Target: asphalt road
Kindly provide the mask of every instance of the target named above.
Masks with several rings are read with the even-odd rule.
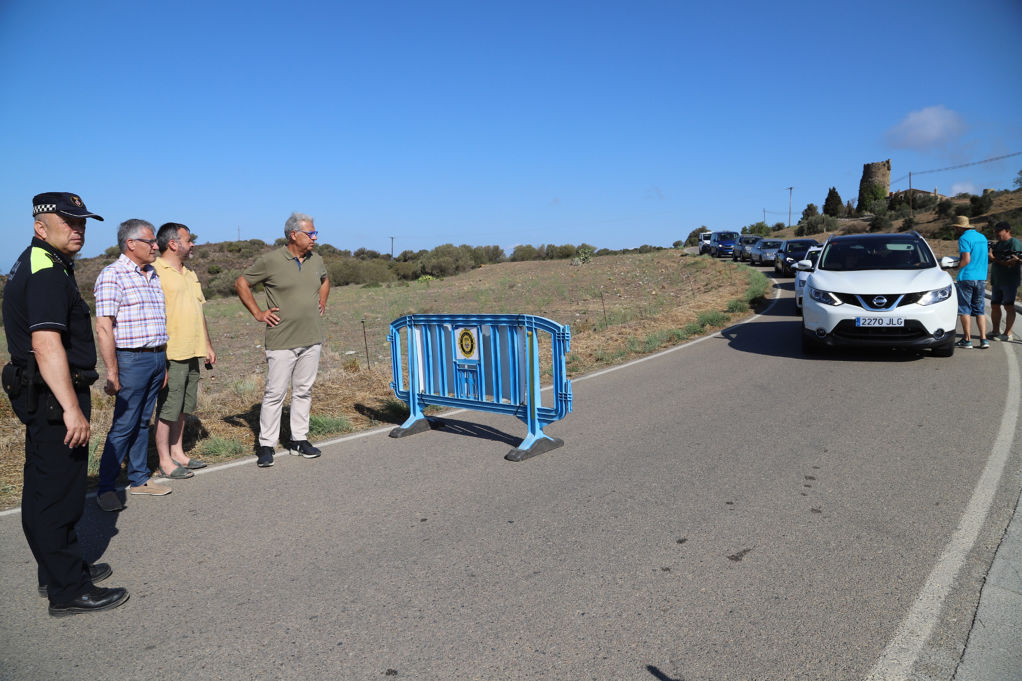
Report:
[[[959,351],[950,360],[883,351],[802,357],[789,280],[782,280],[781,298],[760,317],[666,353],[574,381],[575,412],[546,431],[566,441],[563,448],[517,464],[502,459],[526,432],[523,424],[508,417],[462,411],[448,419],[450,427],[394,441],[380,431],[329,443],[319,460],[280,456],[274,468],[258,469],[253,461],[206,470],[162,498],[131,497],[121,514],[103,514],[89,498],[81,534],[91,559],[112,563],[115,575],[103,585],[128,587],[131,599],[113,612],[53,619],[35,590],[35,569],[16,514],[0,516],[0,573],[6,605],[0,623],[0,679],[404,679],[711,680],[952,678],[971,628],[982,583],[1018,496],[1022,458],[1016,451],[1020,344],[995,343],[989,351]]]

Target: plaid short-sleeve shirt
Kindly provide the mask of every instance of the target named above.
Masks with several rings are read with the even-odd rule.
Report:
[[[114,340],[117,348],[130,348],[153,347],[166,344],[168,340],[166,325],[165,300],[159,278],[151,264],[139,267],[123,253],[118,260],[104,268],[96,280],[94,289],[96,316],[111,316],[114,320]]]

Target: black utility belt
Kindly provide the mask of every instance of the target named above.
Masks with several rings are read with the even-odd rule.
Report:
[[[116,351],[121,352],[150,353],[164,352],[166,349],[166,344],[162,344],[162,345],[151,347],[123,348],[116,348]]]
[[[48,391],[49,388],[37,370],[31,377],[28,370],[9,361],[2,369],[2,380],[3,388],[12,398],[20,394],[21,390],[30,387],[37,391]],[[69,367],[72,383],[75,388],[87,388],[97,381],[99,376],[95,369],[81,369]]]

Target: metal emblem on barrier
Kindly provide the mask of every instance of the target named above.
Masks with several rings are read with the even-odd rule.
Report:
[[[463,360],[477,360],[477,348],[478,346],[475,328],[461,328],[456,330],[457,338],[458,359]]]
[[[392,322],[388,340],[391,345],[393,376],[391,386],[397,397],[408,403],[410,415],[407,421],[389,434],[393,437],[401,437],[430,429],[430,421],[422,414],[425,406],[442,406],[503,413],[515,416],[527,424],[529,431],[522,443],[504,458],[518,461],[561,446],[563,441],[545,435],[543,427],[563,417],[572,410],[571,382],[566,377],[566,356],[570,349],[570,328],[547,319],[530,315],[429,315],[407,315]],[[544,406],[542,402],[540,356],[546,362],[549,356],[553,393],[553,406]],[[549,339],[550,351],[541,351],[540,337]]]

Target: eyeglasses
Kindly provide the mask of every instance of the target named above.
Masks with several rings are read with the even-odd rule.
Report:
[[[151,248],[156,246],[158,244],[158,240],[154,238],[155,239],[146,239],[132,238],[127,240],[143,242],[148,244]]]
[[[297,230],[300,232],[311,238],[313,237],[317,237],[318,235],[318,230],[307,231],[301,230]]]

